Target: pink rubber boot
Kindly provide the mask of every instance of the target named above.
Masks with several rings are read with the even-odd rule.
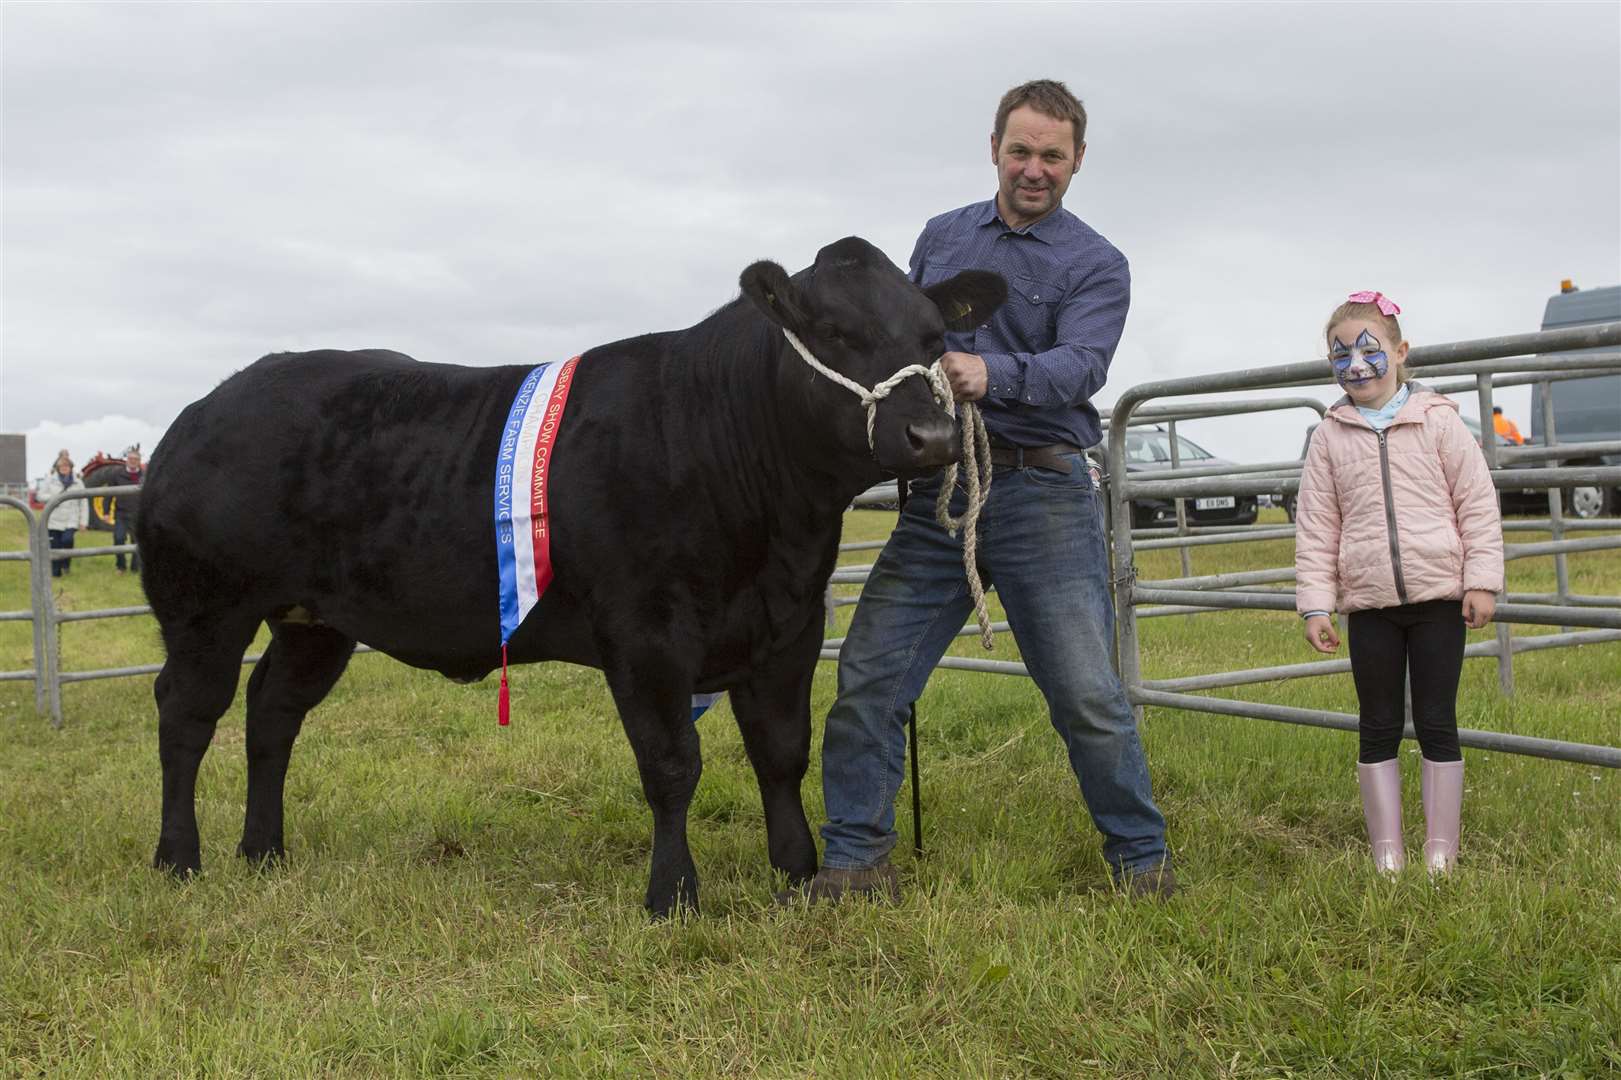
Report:
[[[1424,863],[1431,874],[1448,874],[1455,863],[1461,828],[1461,803],[1463,791],[1463,762],[1434,762],[1424,757],[1421,770],[1422,796],[1426,822],[1426,839],[1423,849]]]
[[[1383,874],[1396,874],[1405,867],[1401,814],[1401,786],[1399,761],[1392,759],[1374,764],[1358,763],[1358,777],[1371,851],[1376,868]]]

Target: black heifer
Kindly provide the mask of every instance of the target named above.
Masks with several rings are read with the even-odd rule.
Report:
[[[553,583],[510,641],[512,662],[562,660],[603,669],[636,758],[655,828],[647,906],[657,915],[697,901],[697,877],[686,839],[686,814],[701,771],[699,738],[689,714],[692,693],[727,690],[762,793],[771,865],[799,883],[818,865],[799,795],[810,747],[809,688],[821,641],[822,590],[835,561],[843,508],[883,474],[917,475],[954,459],[954,426],[922,378],[908,378],[879,406],[871,450],[860,400],[801,361],[781,332],[792,329],[824,364],[869,387],[909,364],[928,364],[943,351],[942,332],[982,321],[1006,296],[999,276],[971,271],[922,292],[867,242],[851,237],[822,249],[813,267],[790,279],[778,264],[757,262],[741,274],[743,296],[689,329],[638,337],[586,351],[577,368],[550,470]],[[396,353],[325,351],[265,356],[180,414],[157,451],[136,532],[147,568],[142,582],[160,625],[168,659],[156,681],[163,816],[154,865],[185,875],[201,866],[193,793],[200,762],[237,684],[241,658],[262,621],[274,635],[246,691],[247,807],[239,855],[262,860],[283,853],[283,782],[301,722],[337,681],[357,640],[410,664],[468,681],[501,665],[492,502],[496,448],[524,367],[479,368],[420,363]]]

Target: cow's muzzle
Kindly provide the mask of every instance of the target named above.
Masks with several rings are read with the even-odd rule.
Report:
[[[905,431],[907,469],[894,469],[898,473],[903,471],[921,473],[945,467],[959,460],[960,448],[955,421],[944,415],[906,424]]]

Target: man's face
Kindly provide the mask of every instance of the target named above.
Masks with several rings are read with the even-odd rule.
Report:
[[[992,155],[999,172],[998,207],[1006,223],[1013,228],[1021,228],[1046,216],[1058,207],[1084,155],[1084,145],[1076,152],[1073,125],[1069,120],[1058,120],[1027,106],[1022,106],[1009,113],[1002,137],[992,136]]]
[[[128,469],[132,471],[140,469],[142,460],[141,455],[137,452],[132,452],[126,456],[126,465]]]

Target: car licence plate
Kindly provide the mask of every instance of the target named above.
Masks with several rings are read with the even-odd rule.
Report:
[[[1195,509],[1200,510],[1232,509],[1236,506],[1235,497],[1231,496],[1211,497],[1195,499]]]

